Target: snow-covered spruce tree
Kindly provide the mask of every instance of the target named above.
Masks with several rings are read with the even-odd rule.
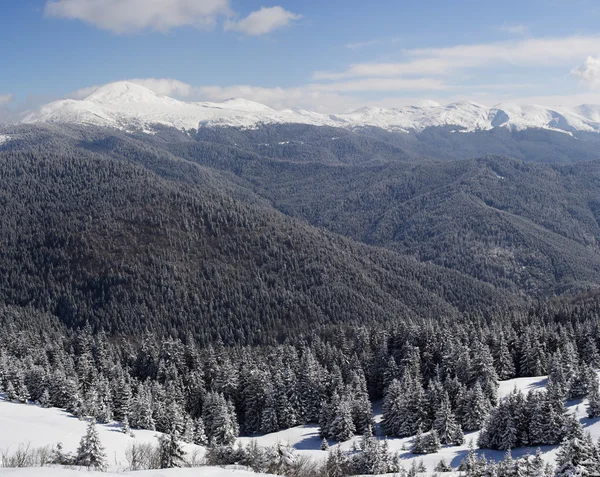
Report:
[[[260,428],[260,432],[267,434],[279,430],[279,426],[277,417],[276,398],[273,385],[268,382],[265,389],[265,399],[264,406],[262,410]]]
[[[324,451],[328,451],[329,450],[329,446],[328,442],[326,438],[323,438],[321,442],[320,450]]]
[[[189,414],[184,418],[183,430],[181,434],[181,441],[188,443],[193,443],[195,436],[195,422]]]
[[[354,436],[355,429],[350,403],[347,399],[342,399],[335,411],[335,414],[329,428],[329,437],[340,442],[348,440]]]
[[[387,440],[383,442],[372,436],[372,431],[369,427],[363,435],[360,444],[360,452],[353,454],[350,463],[350,475],[359,474],[381,474],[395,472],[399,471],[399,464],[396,458],[390,454]]]
[[[590,445],[591,439],[574,437],[564,441],[559,449],[556,461],[556,468],[555,477],[572,477],[577,476],[586,477],[594,474],[598,470],[599,462],[594,459],[594,454],[593,449]]]
[[[323,369],[314,356],[311,350],[307,348],[303,350],[302,356],[300,362],[298,381],[298,387],[299,401],[302,419],[304,423],[318,422],[319,416],[324,395],[323,374]]]
[[[480,383],[476,382],[472,389],[471,389],[466,392],[460,405],[462,411],[461,422],[462,428],[466,431],[473,431],[481,429],[491,409],[491,404],[483,392]]]
[[[267,470],[269,474],[283,475],[287,475],[294,466],[296,462],[296,455],[292,447],[277,443],[270,450],[268,457],[268,466]]]
[[[139,384],[137,390],[137,394],[133,400],[130,412],[130,425],[134,428],[140,429],[155,430],[155,423],[152,410],[153,410],[152,398],[149,389],[143,384]]]
[[[339,445],[329,450],[325,468],[327,477],[344,477],[349,475],[348,469],[349,465],[347,456],[344,453]]]
[[[514,360],[506,341],[504,333],[501,332],[495,349],[494,360],[496,371],[500,380],[505,380],[513,378],[515,375],[515,371]]]
[[[439,472],[444,473],[453,471],[452,467],[449,465],[443,457],[438,463],[434,469],[435,472]]]
[[[108,466],[105,452],[100,440],[96,425],[95,420],[91,420],[88,425],[86,433],[80,441],[75,460],[76,464],[104,472]]]
[[[425,437],[421,429],[420,426],[412,441],[411,449],[411,453],[416,454],[426,454],[425,445]]]
[[[414,379],[406,375],[401,384],[396,380],[392,381],[384,398],[383,409],[383,417],[382,426],[387,436],[404,437],[414,435],[417,431],[419,427],[428,427],[429,423],[427,419],[427,404],[425,397],[423,388],[419,379]]]
[[[112,409],[115,420],[123,421],[126,416],[129,417],[131,410],[132,392],[130,383],[125,378],[124,374],[120,374],[117,378],[113,380],[111,384],[113,398]]]
[[[38,405],[43,408],[47,408],[51,406],[51,401],[49,392],[47,388],[44,388],[44,389],[40,397],[37,401]]]
[[[600,417],[600,388],[598,380],[596,373],[593,373],[589,387],[587,398],[588,398],[587,413],[589,418],[595,418]]]
[[[223,395],[219,393],[212,392],[207,394],[204,405],[203,416],[203,420],[207,437],[210,445],[220,446],[233,444],[239,432],[236,418],[232,403],[226,401]]]
[[[439,438],[437,432],[433,430],[425,435],[420,428],[419,428],[413,440],[411,449],[411,453],[416,454],[426,454],[435,453],[439,451],[441,447]]]
[[[437,433],[442,444],[458,445],[462,445],[464,441],[463,433],[460,425],[457,421],[452,411],[449,398],[445,390],[439,408],[435,415],[435,420],[433,424],[433,428]]]
[[[200,417],[194,420],[194,438],[193,443],[197,445],[207,445],[208,441],[206,434],[203,420]]]
[[[351,401],[352,415],[356,434],[363,434],[367,428],[373,426],[373,414],[372,407],[367,388],[366,379],[361,369],[360,372],[354,371],[351,376],[349,384],[346,388],[346,395],[350,397]]]
[[[175,434],[162,434],[159,438],[159,464],[160,468],[171,468],[182,467],[185,462],[185,454]]]
[[[471,383],[479,383],[484,394],[492,405],[496,405],[497,401],[498,377],[494,365],[494,361],[488,346],[484,343],[479,343],[475,348],[471,362],[470,379]]]
[[[338,393],[335,390],[332,395],[328,401],[322,401],[321,408],[319,416],[320,436],[322,438],[326,438],[330,437],[330,429],[331,425],[340,402],[340,398]]]
[[[571,382],[571,385],[568,392],[568,399],[575,399],[585,397],[588,393],[591,385],[594,378],[592,376],[596,377],[596,373],[591,368],[588,364],[583,362],[577,366],[575,374]]]

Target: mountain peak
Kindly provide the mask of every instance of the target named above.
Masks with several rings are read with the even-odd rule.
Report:
[[[159,97],[155,92],[148,88],[138,84],[126,81],[118,81],[102,86],[86,97],[83,101],[90,101],[103,104],[107,103],[122,102],[142,103],[155,100]]]
[[[67,100],[55,101],[25,115],[20,122],[27,123],[49,122],[64,123],[89,124],[128,130],[154,131],[156,124],[186,130],[201,127],[220,127],[255,128],[262,124],[301,124],[347,128],[376,127],[391,131],[421,131],[430,127],[457,127],[464,131],[490,130],[500,126],[518,130],[533,128],[540,128],[571,133],[575,131],[600,132],[600,106],[583,105],[578,108],[563,108],[559,111],[541,106],[504,103],[491,108],[471,101],[463,101],[442,105],[431,102],[394,109],[386,109],[379,107],[365,107],[346,114],[325,114],[297,109],[275,110],[263,104],[240,98],[233,98],[220,102],[184,102],[159,94],[144,86],[130,81],[118,81],[101,87],[82,100]]]

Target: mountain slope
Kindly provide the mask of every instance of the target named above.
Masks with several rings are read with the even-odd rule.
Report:
[[[22,119],[22,123],[42,123],[47,122],[85,124],[131,130],[152,131],[157,124],[187,130],[202,127],[230,127],[253,128],[265,124],[286,124],[293,123],[354,129],[365,127],[375,127],[391,131],[421,131],[427,128],[451,126],[463,131],[488,130],[499,127],[515,130],[538,128],[571,133],[579,131],[596,133],[600,131],[600,119],[597,105],[584,105],[570,109],[555,110],[533,105],[500,104],[494,107],[488,107],[472,102],[460,102],[443,106],[432,103],[395,109],[365,108],[346,114],[322,114],[299,109],[289,109],[277,111],[260,104],[240,99],[231,100],[220,103],[203,102],[189,103],[158,95],[145,87],[130,82],[117,82],[103,86],[82,100],[67,99],[53,102],[27,114]]]
[[[252,183],[256,191],[285,213],[306,219],[312,224],[372,245],[382,246],[471,275],[499,286],[543,295],[596,286],[600,281],[600,162],[590,162],[572,166],[550,166],[529,164],[501,157],[488,157],[483,159],[432,164],[391,164],[368,167],[341,167],[322,165],[280,164],[276,167],[249,167],[240,174]]]
[[[148,328],[161,335],[194,333],[200,341],[263,343],[308,330],[311,323],[355,323],[416,317],[457,316],[462,312],[509,306],[506,295],[459,273],[416,262],[389,251],[366,246],[317,230],[261,205],[247,205],[230,197],[236,183],[225,185],[216,177],[192,164],[130,144],[129,148],[109,154],[69,148],[64,142],[54,153],[49,143],[46,152],[0,152],[0,201],[4,210],[0,232],[0,299],[6,304],[30,306],[56,314],[70,328],[87,322],[114,332],[138,333]],[[190,182],[179,179],[177,170],[190,176],[194,168],[197,172]],[[170,163],[174,169],[164,178],[149,170],[165,171]]]

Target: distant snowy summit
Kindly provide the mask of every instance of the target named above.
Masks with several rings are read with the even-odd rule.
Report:
[[[255,128],[261,125],[293,123],[354,129],[364,127],[376,127],[391,131],[421,131],[429,127],[450,126],[466,131],[488,130],[499,127],[521,130],[531,128],[540,128],[570,133],[579,131],[600,133],[600,105],[584,105],[572,108],[551,109],[536,105],[500,104],[493,107],[488,107],[472,102],[458,102],[442,106],[433,102],[426,102],[421,105],[390,109],[376,108],[364,108],[345,114],[323,114],[300,109],[275,110],[264,105],[242,99],[233,99],[222,102],[185,102],[157,94],[148,88],[129,82],[114,82],[98,89],[82,100],[69,99],[52,102],[26,114],[19,122],[27,124],[45,122],[83,124],[151,132],[156,124],[181,129],[207,127],[222,127]]]

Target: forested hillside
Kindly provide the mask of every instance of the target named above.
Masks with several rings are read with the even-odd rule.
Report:
[[[154,160],[150,151],[126,151],[124,159],[65,149],[63,153],[0,152],[0,184],[2,208],[0,297],[4,303],[32,307],[55,314],[71,328],[89,322],[97,329],[129,334],[149,330],[158,335],[184,336],[189,332],[205,343],[220,338],[227,343],[265,343],[298,333],[308,327],[342,322],[369,323],[401,318],[457,316],[462,312],[488,311],[509,306],[508,296],[459,273],[420,263],[390,251],[373,248],[318,230],[264,207],[250,206],[231,198],[210,176],[192,184],[162,178],[142,166],[131,164],[135,152],[146,162]]]

